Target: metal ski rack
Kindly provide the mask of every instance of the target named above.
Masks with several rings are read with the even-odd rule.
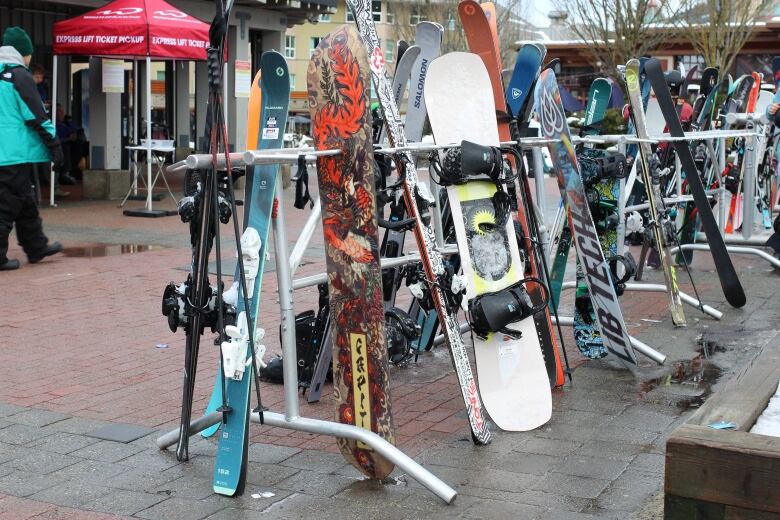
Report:
[[[388,459],[447,503],[451,503],[457,495],[456,491],[393,445],[375,433],[357,426],[316,419],[301,417],[298,403],[297,368],[296,363],[283,363],[285,413],[264,411],[262,417],[256,412],[251,413],[250,420],[255,423],[328,436],[349,438],[363,442]],[[296,359],[295,316],[293,301],[293,287],[291,262],[298,263],[303,250],[296,247],[297,260],[290,257],[284,224],[284,210],[283,197],[279,196],[277,214],[272,223],[281,321],[281,339],[283,359]],[[222,413],[215,412],[190,422],[190,436],[222,421]],[[179,433],[178,428],[159,437],[156,442],[160,449],[165,449],[176,443]],[[310,216],[301,238],[308,242],[316,224],[316,219]],[[282,180],[280,175],[277,179],[277,193],[283,194]],[[280,152],[279,162],[291,161]],[[196,156],[195,162],[204,156]]]

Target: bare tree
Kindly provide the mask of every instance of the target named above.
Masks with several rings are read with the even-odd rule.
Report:
[[[683,0],[683,6],[677,23],[683,35],[703,57],[706,64],[717,68],[722,71],[728,71],[739,52],[757,28],[756,21],[767,13],[768,9],[774,2],[773,0]]]
[[[573,36],[587,43],[586,50],[590,56],[590,61],[600,72],[614,77],[617,73],[617,65],[623,65],[630,59],[645,55],[651,50],[657,49],[674,31],[674,27],[667,21],[675,16],[678,9],[671,0],[557,0],[556,7],[568,15],[566,21],[567,27]]]
[[[463,51],[467,49],[467,44],[460,20],[458,16],[458,6],[459,0],[426,0],[422,1],[408,0],[395,0],[388,3],[388,12],[394,13],[396,25],[396,38],[410,42],[414,40],[415,36],[416,24],[422,21],[432,21],[440,23],[444,29],[442,44],[442,53],[454,51]],[[525,12],[522,8],[526,4],[521,0],[501,0],[496,3],[497,22],[500,47],[503,62],[506,66],[512,63],[516,52],[515,43],[520,33],[523,22],[522,18]]]

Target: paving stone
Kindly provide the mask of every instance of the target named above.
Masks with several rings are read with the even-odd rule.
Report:
[[[646,430],[650,432],[659,433],[666,431],[669,425],[675,421],[675,416],[658,413],[644,409],[639,406],[632,406],[616,417],[612,420],[611,425],[621,427],[628,427],[641,430]]]
[[[565,456],[579,449],[580,442],[558,440],[554,440],[544,437],[534,437],[514,451],[536,454],[555,456]]]
[[[274,503],[264,511],[264,519],[279,520],[301,520],[299,519],[321,517],[324,503],[328,504],[328,514],[341,520],[374,519],[401,520],[411,514],[420,515],[417,511],[405,509],[401,504],[389,506],[384,501],[376,500],[359,503],[331,500],[325,501],[320,497],[314,497],[302,494],[293,494],[281,501]]]
[[[596,457],[585,456],[578,453],[573,453],[560,461],[554,469],[557,472],[570,475],[586,477],[607,480],[614,480],[625,470],[629,463],[628,461],[613,460]]]
[[[199,520],[212,515],[224,508],[212,502],[192,499],[178,498],[169,498],[133,515],[139,518],[150,520]]]
[[[110,478],[127,471],[127,467],[121,465],[90,460],[83,460],[59,470],[52,473],[52,476],[63,479],[96,484],[102,484]]]
[[[149,471],[144,468],[136,468],[120,473],[104,480],[105,485],[114,488],[133,491],[141,491],[150,492],[168,482],[180,478],[176,475],[165,472],[153,471]]]
[[[0,403],[0,417],[5,417],[9,416],[28,410],[28,408],[23,407],[5,403]]]
[[[26,447],[7,444],[0,444],[0,464],[3,464],[18,458],[25,457],[34,452],[33,449]]]
[[[596,499],[595,503],[599,509],[615,510],[628,512],[632,512],[638,509],[641,504],[650,496],[650,493],[644,493],[637,489],[632,489],[623,487],[611,486],[606,490]],[[589,512],[585,509],[584,512]]]
[[[3,476],[0,479],[0,493],[4,493],[10,495],[20,497],[26,497],[47,489],[62,482],[62,478],[52,475],[42,475],[25,471],[16,470]]]
[[[349,503],[360,503],[366,500],[378,500],[380,495],[382,501],[388,504],[401,504],[405,507],[418,512],[418,518],[424,518],[424,513],[441,510],[443,502],[432,494],[415,487],[411,488],[405,485],[386,484],[372,479],[365,479],[357,481],[333,497],[333,500],[342,501]],[[464,496],[459,496],[454,503],[459,504]]]
[[[150,471],[164,471],[182,464],[176,459],[176,455],[173,451],[154,449],[141,451],[122,460],[122,463],[130,467],[141,467],[146,468]]]
[[[75,451],[95,443],[99,441],[95,439],[84,436],[62,432],[43,438],[28,445],[32,448],[62,454],[69,454]]]
[[[472,468],[468,469],[431,465],[426,468],[449,485],[457,489],[468,487],[482,488],[490,490],[518,492],[528,488],[533,482],[538,480],[538,476],[489,468]],[[419,483],[410,479],[409,486],[422,487]]]
[[[663,474],[665,466],[665,454],[647,453],[638,454],[631,464],[631,468],[636,471],[656,474],[661,475]]]
[[[297,448],[260,443],[254,443],[249,445],[248,456],[248,461],[269,464],[277,464],[301,452],[301,450]]]
[[[109,441],[100,441],[73,452],[72,455],[92,460],[96,460],[104,462],[117,462],[143,451],[141,448],[122,443]]]
[[[230,508],[223,509],[214,514],[207,517],[206,520],[263,520],[268,518],[267,513],[260,511],[235,508],[229,507]]]
[[[564,424],[556,424],[552,425],[546,425],[534,432],[534,436],[551,439],[582,443],[588,440],[597,433],[597,428],[593,427],[583,427]]]
[[[53,431],[64,432],[74,434],[84,434],[110,424],[108,422],[76,417],[72,417],[48,425],[44,428],[48,431]]]
[[[281,464],[285,466],[325,473],[332,473],[344,465],[344,458],[339,454],[329,453],[310,450],[304,450],[282,461]]]
[[[275,484],[276,487],[289,490],[294,492],[317,496],[330,497],[338,493],[356,482],[357,480],[333,474],[324,474],[305,471],[301,471],[294,475]]]
[[[633,490],[638,493],[649,494],[656,492],[663,487],[664,478],[663,473],[658,474],[644,473],[631,465],[627,470],[620,475],[613,485]]]
[[[142,427],[130,424],[118,423],[113,423],[86,433],[87,436],[109,441],[124,443],[126,444],[139,439],[149,436],[156,431],[146,427]]]
[[[263,511],[275,503],[284,499],[294,493],[284,489],[257,486],[247,483],[244,493],[240,496],[229,497],[215,494],[208,498],[209,502],[223,505],[226,508],[233,508],[243,510]],[[259,495],[264,492],[271,492],[274,496],[268,497],[259,496],[255,498],[251,495],[255,494]]]
[[[0,430],[0,443],[4,443],[18,445],[25,445],[39,440],[53,433],[44,429],[26,425],[18,424],[14,424]]]
[[[247,482],[262,486],[273,486],[281,481],[294,475],[302,471],[296,468],[278,465],[273,465],[249,462],[247,468]],[[311,475],[315,472],[306,472]]]
[[[565,490],[566,494],[574,497],[585,498],[596,498],[610,483],[610,481],[566,474],[556,472],[552,472],[543,478],[538,480],[530,486],[532,489],[541,491],[558,490]]]
[[[108,494],[111,490],[107,487],[80,481],[68,481],[44,489],[30,496],[32,500],[41,501],[74,508],[81,508],[87,503],[100,497]]]
[[[576,454],[593,457],[620,460],[631,461],[647,447],[636,444],[631,444],[612,441],[590,440],[584,443],[576,450]]]
[[[569,496],[566,489],[551,489],[543,491],[529,489],[521,493],[516,497],[516,501],[522,503],[536,505],[546,508],[550,508],[568,511],[580,511],[591,502],[592,499]]]
[[[156,494],[167,497],[181,498],[202,499],[214,494],[211,479],[201,478],[195,478],[187,476],[172,480],[158,486],[152,490]]]
[[[83,459],[62,454],[44,451],[33,451],[22,457],[13,460],[7,463],[18,469],[24,471],[43,475],[51,473],[67,467],[81,461]]]
[[[82,505],[85,509],[104,512],[119,515],[132,515],[137,512],[144,510],[166,499],[166,497],[155,494],[115,489],[111,489],[110,493]]]
[[[602,520],[626,520],[625,513],[600,512],[596,514],[591,514],[572,512],[561,510],[552,509],[543,513],[537,520],[593,520],[597,519]]]
[[[498,501],[485,499],[478,503],[471,506],[458,516],[458,518],[478,520],[482,520],[489,518],[492,520],[506,520],[529,519],[535,518],[544,512],[545,508],[538,506],[523,504]]]
[[[34,409],[27,409],[29,410],[22,411],[11,416],[8,419],[15,423],[29,426],[42,427],[56,423],[69,418],[67,415],[46,410]]]
[[[543,475],[560,462],[561,458],[548,455],[543,455],[530,453],[512,452],[502,456],[501,464],[497,467],[508,471],[536,475]]]
[[[610,425],[611,426],[595,433],[592,439],[605,441],[609,442],[613,441],[631,444],[646,445],[650,445],[658,437],[658,433],[646,430],[642,430],[629,427]]]

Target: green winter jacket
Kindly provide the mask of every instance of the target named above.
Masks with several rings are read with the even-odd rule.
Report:
[[[1,46],[0,51],[0,166],[46,162],[50,161],[49,147],[59,145],[55,129],[47,115],[31,74],[24,64],[23,58],[16,49],[10,46]]]

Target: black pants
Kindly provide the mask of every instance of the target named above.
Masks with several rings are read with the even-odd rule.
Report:
[[[44,235],[32,184],[32,163],[7,166],[0,166],[0,264],[7,262],[8,238],[15,223],[18,242],[28,256],[34,256],[46,248],[49,239]]]

